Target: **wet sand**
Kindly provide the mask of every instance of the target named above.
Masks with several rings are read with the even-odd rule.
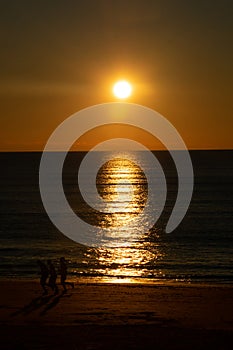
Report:
[[[0,281],[0,321],[1,349],[92,349],[206,349],[210,347],[214,349],[230,349],[233,342],[233,288],[228,286],[166,285],[120,284],[96,284],[86,283],[76,284],[74,289],[70,289],[64,294],[60,286],[58,295],[49,294],[43,297],[39,284],[33,281]]]

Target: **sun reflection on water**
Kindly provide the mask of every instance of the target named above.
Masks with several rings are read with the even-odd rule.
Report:
[[[97,188],[100,195],[106,202],[106,206],[105,211],[112,214],[108,217],[111,227],[119,227],[126,224],[130,220],[134,219],[143,209],[147,198],[147,182],[144,174],[138,165],[133,162],[133,161],[119,157],[105,163],[101,168],[97,176]]]
[[[84,256],[82,263],[87,266],[87,273],[96,279],[100,282],[129,283],[138,282],[140,278],[150,278],[151,274],[160,276],[164,273],[159,269],[153,269],[163,256],[158,243],[151,243],[147,238],[149,233],[145,232],[134,241],[126,240],[137,231],[137,225],[130,231],[127,226],[128,222],[136,217],[144,208],[147,198],[148,193],[147,180],[145,175],[141,169],[132,158],[119,157],[106,162],[100,169],[97,175],[96,184],[99,195],[102,197],[106,204],[105,210],[106,214],[99,219],[98,224],[101,234],[101,227],[112,227],[114,237],[123,233],[125,238],[125,242],[122,246],[122,239],[119,245],[112,248],[89,248]]]
[[[145,248],[141,242],[137,242],[139,243],[133,247],[104,248],[98,249],[90,248],[85,255],[84,264],[87,264],[91,276],[98,278],[99,282],[116,282],[118,283],[137,282],[141,279],[150,278],[152,272],[154,278],[154,270],[163,256],[159,249],[159,246],[150,250]],[[163,273],[159,268],[156,272],[157,277],[161,277]],[[153,266],[153,271],[149,272]]]

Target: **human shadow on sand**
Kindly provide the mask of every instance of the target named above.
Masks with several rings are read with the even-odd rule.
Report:
[[[71,297],[71,294],[67,294],[67,292],[66,291],[62,291],[61,293],[57,295],[52,299],[50,303],[47,303],[47,304],[43,310],[43,311],[40,312],[40,316],[41,316],[45,315],[48,311],[55,307],[60,301],[61,298],[67,297]]]
[[[16,316],[20,314],[26,315],[30,313],[35,311],[40,308],[45,307],[43,311],[39,314],[42,315],[46,314],[50,309],[51,309],[57,305],[62,297],[67,296],[65,297],[70,297],[71,295],[66,294],[64,291],[57,295],[52,294],[50,295],[42,295],[32,299],[30,303],[24,306],[18,310],[12,313],[11,316]]]
[[[20,314],[24,314],[25,315],[30,313],[36,310],[49,302],[53,297],[53,295],[47,295],[45,296],[43,295],[32,299],[30,303],[28,304],[27,304],[20,309],[11,314],[11,316],[16,316]]]

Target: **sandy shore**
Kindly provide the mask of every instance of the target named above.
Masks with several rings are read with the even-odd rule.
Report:
[[[35,282],[17,281],[0,281],[0,321],[1,349],[115,349],[203,349],[211,346],[212,349],[231,349],[229,342],[233,343],[233,288],[217,286],[181,286],[175,285],[165,286],[130,284],[77,284],[74,289],[69,289],[65,295],[60,287],[60,293],[55,296],[51,293],[46,296],[42,296],[39,284]]]

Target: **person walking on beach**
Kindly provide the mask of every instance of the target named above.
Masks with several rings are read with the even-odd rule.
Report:
[[[57,273],[53,264],[51,260],[49,260],[47,261],[49,273],[49,280],[48,284],[54,292],[54,294],[57,294],[58,292],[58,288],[56,282],[57,277]]]
[[[74,287],[74,283],[72,282],[66,282],[67,274],[67,266],[66,261],[64,257],[61,257],[60,260],[60,269],[61,281],[61,285],[62,285],[65,292],[67,291],[66,285],[70,285],[73,289]]]
[[[49,271],[48,268],[45,263],[40,260],[37,261],[37,262],[40,268],[40,276],[41,274],[40,280],[40,284],[44,292],[44,295],[47,295],[48,293],[47,288],[46,290],[46,285],[48,285],[47,283],[47,279],[49,275]]]

